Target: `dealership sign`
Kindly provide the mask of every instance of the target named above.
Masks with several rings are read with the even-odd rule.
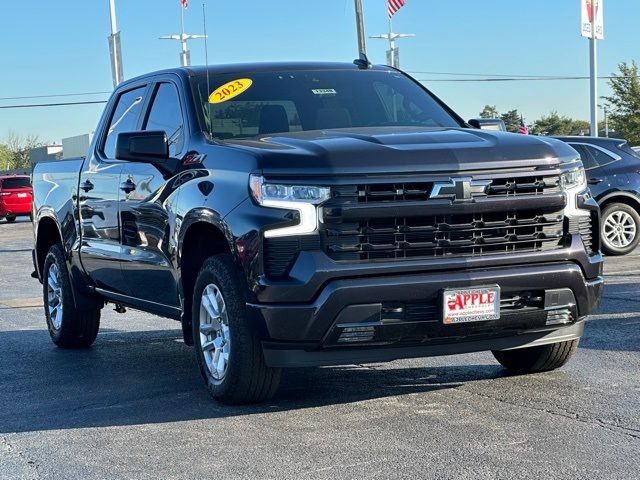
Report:
[[[604,0],[581,0],[581,32],[583,37],[593,38],[593,32],[595,28],[595,39],[604,39],[604,25],[603,4]]]

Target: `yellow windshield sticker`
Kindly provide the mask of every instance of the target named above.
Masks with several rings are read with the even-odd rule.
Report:
[[[209,98],[209,102],[213,104],[221,103],[229,100],[243,93],[250,88],[253,83],[251,79],[248,79],[240,79],[234,80],[223,85],[210,94]]]

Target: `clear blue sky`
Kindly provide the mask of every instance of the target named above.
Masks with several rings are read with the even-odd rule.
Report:
[[[579,36],[579,0],[407,0],[407,6],[395,16],[395,31],[417,33],[417,38],[401,41],[401,67],[410,72],[469,72],[487,74],[561,75],[588,75],[588,41]],[[112,89],[107,39],[109,33],[108,0],[24,0],[3,2],[0,24],[0,97],[104,91]],[[356,55],[353,0],[251,0],[237,1],[207,0],[210,60],[214,63],[279,60],[352,60]],[[552,110],[578,118],[588,119],[588,81],[551,82],[427,83],[429,87],[465,118],[476,116],[485,104],[495,104],[501,112],[517,107],[529,122]],[[122,33],[124,72],[127,78],[153,70],[175,66],[179,63],[178,42],[157,40],[160,35],[179,32],[179,0],[116,0],[119,28]],[[30,109],[0,109],[0,141],[12,130],[20,134],[37,134],[44,140],[59,141],[62,137],[89,132],[95,128],[102,106],[78,106]],[[610,75],[621,61],[640,60],[640,30],[636,25],[640,14],[639,0],[606,0],[605,5],[605,40],[599,43],[601,75]],[[386,32],[386,0],[364,0],[367,34]],[[202,33],[201,1],[192,0],[186,15],[187,33]],[[370,58],[376,63],[384,63],[386,44],[383,40],[368,40]],[[192,41],[191,46],[193,64],[204,63],[204,42]],[[103,99],[107,95],[40,100],[45,101]],[[35,102],[39,100],[0,100],[0,105]],[[415,73],[417,79],[442,77]],[[600,81],[602,94],[607,92],[606,81]]]

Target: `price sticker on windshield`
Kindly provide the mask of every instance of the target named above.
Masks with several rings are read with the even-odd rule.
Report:
[[[253,82],[251,79],[244,78],[231,81],[221,86],[209,95],[209,103],[215,104],[222,103],[240,95],[250,88]]]

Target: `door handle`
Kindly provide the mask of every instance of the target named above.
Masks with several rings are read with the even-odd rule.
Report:
[[[604,179],[596,178],[592,178],[588,180],[588,184],[591,185],[596,185],[604,181],[602,180]]]
[[[80,186],[80,189],[86,192],[88,192],[94,189],[94,187],[93,183],[89,180],[85,180]]]
[[[120,189],[126,193],[130,193],[136,189],[136,184],[128,178],[127,181],[122,183]]]

